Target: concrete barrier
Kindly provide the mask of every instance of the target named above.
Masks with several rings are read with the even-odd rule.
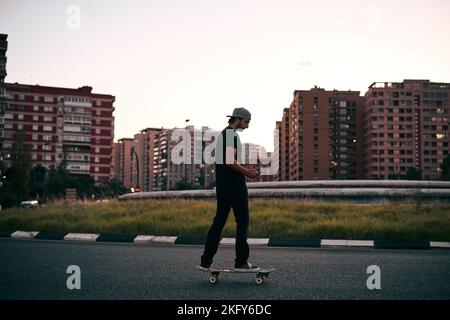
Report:
[[[348,198],[372,199],[376,198],[381,199],[425,199],[450,200],[450,189],[436,188],[343,188],[276,188],[272,189],[248,189],[249,198],[292,198],[297,199],[308,198],[319,198],[350,199]],[[216,199],[215,190],[185,190],[183,191],[169,191],[147,192],[132,193],[119,196],[119,200],[135,200],[176,198],[189,199]]]
[[[310,180],[308,181],[286,181],[264,182],[257,182],[247,183],[247,187],[250,189],[262,189],[295,188],[400,188],[404,189],[408,188],[445,189],[450,189],[450,181],[433,181],[411,180]]]

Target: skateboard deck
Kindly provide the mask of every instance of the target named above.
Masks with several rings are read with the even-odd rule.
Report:
[[[238,273],[247,274],[251,273],[256,274],[256,282],[257,284],[261,284],[264,282],[265,278],[268,278],[270,273],[271,272],[275,270],[275,268],[261,268],[258,270],[247,270],[243,271],[241,270],[237,270],[233,268],[218,267],[216,268],[209,268],[207,269],[197,265],[197,269],[203,272],[206,272],[211,274],[209,281],[212,285],[213,284],[217,283],[219,276],[220,273]]]

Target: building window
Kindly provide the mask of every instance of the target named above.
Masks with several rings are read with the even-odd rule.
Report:
[[[24,115],[22,114],[18,114],[18,120],[23,120],[24,119]]]
[[[33,111],[34,111],[38,112],[39,110],[39,106],[38,105],[34,105],[33,107]],[[35,97],[36,99],[36,96]]]
[[[37,131],[38,130],[38,126],[37,125],[33,125],[32,128],[33,131]]]
[[[38,135],[32,135],[32,140],[38,140]]]
[[[52,131],[52,127],[50,126],[44,126],[43,129],[43,131]]]

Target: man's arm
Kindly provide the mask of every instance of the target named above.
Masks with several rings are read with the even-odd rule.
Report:
[[[236,151],[235,149],[231,147],[227,147],[226,150],[226,165],[228,166],[235,171],[236,171],[248,177],[253,179],[253,178],[257,177],[257,173],[255,169],[249,170],[247,169],[237,162],[238,161],[234,159],[234,156]]]

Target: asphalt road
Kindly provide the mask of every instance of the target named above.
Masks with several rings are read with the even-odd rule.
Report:
[[[397,250],[314,248],[285,248],[271,247],[251,248],[250,261],[262,266],[276,268],[264,284],[257,285],[253,274],[222,274],[218,283],[213,285],[208,282],[208,275],[195,269],[202,251],[203,246],[111,244],[91,243],[78,243],[62,241],[0,239],[0,299],[221,299],[405,299],[450,299],[450,250]],[[378,265],[381,271],[381,289],[369,290],[366,283],[369,276],[366,272],[369,265]],[[66,283],[71,274],[66,273],[69,265],[78,265],[81,271],[81,290],[68,290]],[[215,260],[215,265],[231,266],[234,258],[234,248],[221,246]]]

